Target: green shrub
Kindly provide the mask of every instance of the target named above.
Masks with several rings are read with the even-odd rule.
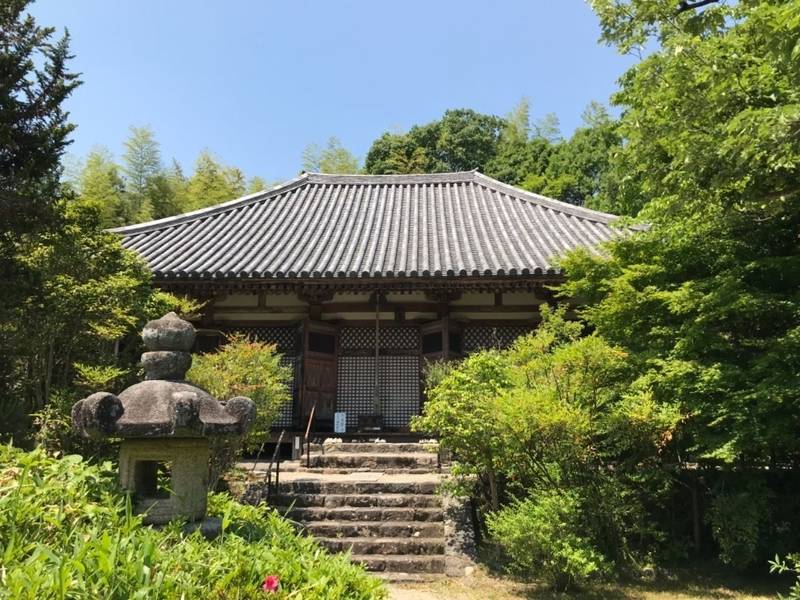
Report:
[[[721,563],[744,569],[754,563],[757,558],[759,541],[762,537],[761,532],[762,527],[769,518],[770,509],[769,490],[762,482],[752,479],[741,485],[721,491],[714,496],[706,518],[711,527],[713,536],[719,546]]]
[[[452,471],[465,488],[471,488],[474,477],[482,484],[478,490],[485,494],[486,502],[491,511],[499,508],[498,476],[503,440],[497,421],[496,401],[500,394],[510,386],[510,379],[501,353],[496,351],[486,351],[469,356],[456,367],[451,369],[439,367],[432,371],[439,383],[429,389],[423,414],[413,419],[411,425],[414,430],[436,434],[444,446],[455,454],[457,461]]]
[[[800,600],[800,553],[796,554],[789,554],[785,559],[781,559],[777,554],[774,559],[770,561],[770,572],[779,574],[788,573],[794,573],[797,577],[795,582],[789,590],[789,596],[779,595],[780,600]]]
[[[657,403],[645,385],[632,386],[626,353],[596,335],[583,336],[581,323],[566,320],[566,308],[554,310],[542,306],[542,324],[534,333],[520,338],[506,351],[485,351],[470,356],[442,376],[429,394],[421,416],[412,423],[414,428],[437,434],[442,444],[453,451],[457,463],[452,471],[465,488],[476,485],[484,514],[496,513],[504,504],[513,508],[500,522],[510,521],[521,528],[533,524],[535,517],[511,519],[512,513],[546,509],[526,499],[557,497],[582,499],[574,508],[579,511],[584,525],[578,546],[592,549],[591,556],[601,556],[618,570],[635,571],[665,536],[655,525],[651,513],[665,498],[672,478],[662,463],[662,454],[672,438],[681,417],[672,405]],[[530,558],[542,571],[552,570],[547,553],[534,553]],[[498,534],[498,515],[489,517],[490,533]]]
[[[158,529],[142,525],[140,518],[131,514],[130,503],[117,488],[110,463],[93,467],[74,454],[59,460],[48,457],[41,449],[28,453],[6,446],[0,447],[0,598],[28,599],[51,598],[93,599],[166,598],[264,598],[260,585],[266,575],[278,575],[281,587],[275,598],[346,599],[384,598],[385,594],[380,583],[349,562],[346,556],[331,556],[310,538],[298,535],[290,523],[272,509],[240,505],[224,495],[211,495],[209,512],[222,518],[223,534],[214,541],[207,541],[198,533],[182,536],[180,522]]]
[[[511,559],[511,570],[526,576],[541,576],[557,589],[563,590],[583,584],[606,571],[608,567],[603,556],[594,549],[591,539],[583,533],[585,528],[583,515],[578,498],[574,493],[552,491],[539,493],[534,497],[514,502],[488,518],[489,530]]]
[[[222,440],[213,442],[211,469],[209,480],[212,490],[220,477],[234,465],[243,448],[257,447],[264,442],[283,405],[291,399],[288,383],[291,376],[291,369],[280,364],[281,355],[276,352],[276,345],[252,340],[240,333],[233,333],[227,337],[226,343],[214,352],[194,356],[192,366],[187,375],[187,379],[205,389],[221,401],[237,396],[246,396],[254,401],[256,408],[256,419],[250,432],[244,440]]]
[[[276,345],[252,340],[240,333],[233,333],[227,337],[226,343],[214,352],[194,356],[192,366],[187,375],[187,379],[205,389],[220,400],[226,400],[236,396],[247,396],[255,402],[257,413],[256,420],[245,443],[251,445],[260,444],[268,433],[272,424],[278,416],[283,405],[290,400],[290,392],[287,385],[291,377],[291,369],[280,364],[281,356],[276,350]]]

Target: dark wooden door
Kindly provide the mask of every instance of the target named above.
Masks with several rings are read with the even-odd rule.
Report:
[[[311,431],[332,431],[334,413],[336,408],[337,367],[338,341],[337,328],[332,325],[308,320],[305,325],[304,346],[304,359],[302,397],[302,427],[306,428],[313,409],[314,415]]]

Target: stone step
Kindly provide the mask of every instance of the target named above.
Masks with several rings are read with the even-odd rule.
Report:
[[[436,469],[438,465],[436,454],[418,453],[331,453],[312,455],[310,459],[310,467],[325,468],[342,468],[364,470],[407,469],[418,469],[423,468]]]
[[[424,508],[404,507],[396,508],[374,507],[344,507],[336,508],[318,507],[292,508],[286,506],[275,508],[280,512],[299,522],[304,523],[329,520],[336,521],[382,521],[386,522],[395,521],[425,521],[430,522],[443,521],[443,512],[441,508]]]
[[[429,453],[436,457],[437,444],[402,443],[347,442],[346,442],[319,445],[317,444],[311,446],[311,455],[322,453],[324,454],[333,453],[360,453],[364,454],[387,453]]]
[[[350,559],[354,562],[363,564],[367,570],[381,572],[424,573],[444,573],[445,569],[445,556],[392,555],[353,555]]]
[[[428,466],[412,468],[407,467],[371,468],[365,468],[361,466],[353,467],[314,467],[308,468],[303,464],[290,465],[285,468],[281,466],[281,473],[294,473],[323,474],[348,474],[364,472],[379,472],[390,475],[405,474],[416,474],[445,473],[449,472],[449,468],[443,466],[441,471],[435,466]]]
[[[273,501],[274,505],[287,507],[293,505],[298,508],[315,507],[339,508],[344,507],[392,507],[437,508],[441,507],[441,500],[438,495],[426,494],[401,494],[385,493],[383,494],[356,494],[352,495],[340,494],[295,494],[276,496]]]
[[[357,555],[439,555],[444,553],[445,543],[444,538],[390,538],[355,537],[351,538],[317,538],[318,542],[329,551],[336,552],[348,551]]]
[[[282,479],[277,494],[326,494],[347,495],[370,494],[409,494],[413,495],[428,494],[432,495],[436,493],[439,484],[435,481],[328,481],[310,478],[306,479],[299,478],[288,481]]]
[[[395,572],[374,572],[373,570],[372,575],[386,583],[399,584],[413,584],[428,583],[442,580],[442,573],[417,573]]]
[[[315,521],[303,524],[303,528],[313,536],[329,538],[334,537],[367,537],[384,538],[388,537],[409,538],[440,538],[444,536],[444,527],[442,522],[407,521],[378,522],[362,521]]]

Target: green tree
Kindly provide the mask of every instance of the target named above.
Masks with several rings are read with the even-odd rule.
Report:
[[[74,127],[62,105],[80,83],[77,74],[68,72],[67,62],[70,58],[68,33],[53,41],[54,28],[39,26],[31,15],[24,13],[30,0],[8,0],[0,10],[0,85],[0,213],[0,245],[4,264],[8,264],[12,236],[51,224],[59,215],[54,206],[60,194],[59,180],[61,172],[60,161]]]
[[[548,140],[541,136],[531,137],[530,112],[530,104],[528,100],[523,98],[507,117],[501,133],[496,155],[486,164],[486,174],[499,180],[512,185],[523,185],[534,177],[541,177],[547,167],[554,147]]]
[[[548,113],[534,123],[533,132],[534,130],[534,137],[543,139],[553,144],[559,142],[562,138],[559,119],[555,113]]]
[[[357,173],[360,171],[358,159],[350,151],[343,147],[337,137],[330,137],[324,149],[315,144],[310,144],[304,149],[302,159],[304,170],[310,172],[349,174]]]
[[[496,155],[505,121],[498,117],[483,114],[467,109],[447,110],[441,119],[425,125],[416,125],[404,134],[385,133],[373,143],[365,160],[365,169],[368,173],[433,172],[462,171],[476,169],[484,171],[487,163]]]
[[[160,148],[152,130],[148,127],[139,127],[131,126],[130,131],[130,137],[124,142],[125,150],[123,157],[123,171],[125,175],[127,192],[126,196],[127,222],[147,221],[153,217],[154,208],[149,193],[159,191],[158,186],[153,184],[153,180],[162,174],[162,168]]]
[[[208,150],[203,150],[198,157],[193,175],[186,184],[185,197],[185,202],[182,207],[183,210],[193,210],[213,205],[234,199],[243,195],[245,190],[245,183],[243,174],[239,169],[227,167],[220,163]]]
[[[574,204],[595,206],[604,204],[603,194],[611,187],[609,163],[612,153],[621,148],[622,142],[615,123],[604,106],[598,103],[591,103],[583,113],[583,126],[578,128],[571,137],[552,146],[552,151],[548,157],[546,168],[541,173],[532,172],[538,179],[528,178],[524,184],[527,189]]]
[[[800,144],[800,1],[713,3],[696,10],[676,10],[675,2],[655,0],[626,2],[594,1],[606,39],[625,51],[654,36],[660,47],[625,74],[615,101],[624,108],[619,130],[626,142],[611,159],[618,176],[617,193],[606,198],[609,208],[647,220],[648,228],[611,244],[603,258],[577,252],[562,263],[570,277],[564,292],[583,298],[589,305],[582,313],[605,338],[627,349],[640,381],[649,384],[657,401],[676,400],[684,417],[675,445],[676,456],[705,465],[797,465],[800,448],[797,435],[800,418]],[[733,536],[719,529],[726,519],[715,519],[715,536],[720,542]]]
[[[489,529],[498,536],[496,541],[507,549],[514,563],[529,574],[545,570],[554,582],[570,583],[603,570],[605,562],[623,570],[655,547],[660,534],[653,525],[649,509],[663,504],[669,475],[660,461],[680,417],[673,404],[655,402],[651,390],[643,382],[632,386],[626,351],[595,334],[584,335],[582,324],[567,320],[565,307],[554,311],[543,305],[541,324],[533,334],[519,338],[509,350],[476,353],[437,377],[436,386],[429,388],[422,416],[413,420],[412,428],[436,434],[457,459],[451,472],[461,486],[471,489],[489,515]]]
[[[256,193],[261,191],[266,190],[270,187],[269,183],[263,178],[259,176],[254,176],[248,181],[246,190],[248,194]]]
[[[36,323],[20,321],[22,307],[38,284],[39,276],[26,262],[31,238],[59,229],[62,214],[61,161],[73,127],[62,105],[79,83],[77,75],[68,71],[69,39],[67,34],[58,40],[53,40],[54,28],[39,26],[31,15],[25,13],[28,0],[10,0],[0,10],[0,156],[0,424],[5,429],[14,427],[19,415],[6,409],[27,400],[15,398],[18,369],[17,357],[20,343],[26,340],[17,333],[21,326],[36,327]]]
[[[236,396],[244,396],[252,399],[256,407],[256,419],[250,432],[245,440],[215,440],[210,481],[212,489],[220,476],[234,465],[243,447],[256,448],[266,441],[272,424],[278,416],[283,405],[291,399],[288,383],[291,375],[291,369],[281,365],[281,355],[277,353],[275,345],[252,340],[241,334],[231,334],[221,348],[214,352],[196,356],[186,378],[207,390],[217,398],[226,400]]]
[[[119,172],[119,168],[114,162],[109,150],[103,147],[99,147],[92,150],[86,158],[78,183],[78,189],[80,201],[94,207],[99,213],[102,226],[113,227],[125,224],[125,208],[123,198],[125,187]]]

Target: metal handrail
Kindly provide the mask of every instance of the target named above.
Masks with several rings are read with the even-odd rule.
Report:
[[[277,492],[279,484],[280,468],[280,447],[285,433],[285,429],[283,429],[280,434],[274,451],[266,472],[265,478],[267,479],[267,503],[270,503],[272,495],[272,465],[276,463],[275,491]]]
[[[317,401],[315,401],[310,412],[308,421],[304,437],[304,441],[306,453],[306,467],[310,469],[310,445],[309,438],[310,430],[313,420],[317,404]]]

